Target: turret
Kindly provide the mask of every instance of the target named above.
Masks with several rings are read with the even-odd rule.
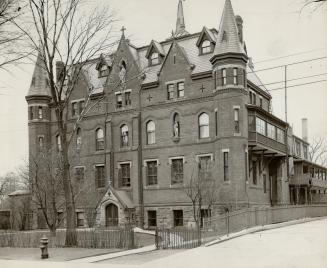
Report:
[[[248,58],[243,43],[243,20],[240,16],[235,17],[233,9],[230,0],[226,0],[220,24],[214,52],[212,57],[210,60],[213,66],[213,70],[216,81],[215,85],[217,89],[224,89],[228,87],[246,88],[246,66]]]
[[[42,56],[39,52],[36,62],[34,70],[30,87],[28,92],[25,98],[28,104],[28,115],[29,137],[29,148],[30,154],[35,155],[39,151],[46,148],[50,143],[49,128],[50,114],[50,110],[49,106],[51,99],[48,76],[42,59]]]

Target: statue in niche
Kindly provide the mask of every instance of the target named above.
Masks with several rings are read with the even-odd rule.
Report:
[[[125,84],[126,78],[126,70],[124,62],[123,62],[120,67],[119,77],[121,84]]]
[[[179,123],[176,119],[174,122],[173,128],[174,132],[174,137],[177,137],[175,138],[179,137],[180,133],[179,132]]]

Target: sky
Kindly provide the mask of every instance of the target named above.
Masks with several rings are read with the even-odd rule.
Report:
[[[288,121],[293,128],[296,135],[301,137],[301,118],[307,118],[309,127],[309,139],[316,137],[327,137],[327,81],[321,80],[327,80],[327,58],[316,59],[327,56],[327,4],[315,10],[314,5],[302,9],[304,0],[231,0],[235,14],[241,15],[243,19],[244,37],[249,57],[253,59],[255,69],[263,82],[270,91],[273,98],[273,114],[285,120],[284,90],[279,88],[284,87],[285,67],[268,70],[264,69],[303,61],[307,62],[289,65],[286,72],[288,81],[287,102]],[[11,67],[6,71],[0,71],[0,177],[8,172],[13,171],[27,159],[28,151],[27,105],[24,99],[29,87],[34,66],[30,63],[16,67]],[[150,44],[151,40],[163,41],[171,35],[171,31],[175,29],[178,0],[94,0],[90,3],[97,5],[109,4],[116,15],[116,28],[127,27],[125,33],[133,44],[139,46]],[[201,32],[203,25],[212,28],[218,28],[225,0],[183,0],[186,29],[189,33]],[[307,84],[299,86],[293,86],[299,84]],[[317,83],[310,82],[322,81]]]

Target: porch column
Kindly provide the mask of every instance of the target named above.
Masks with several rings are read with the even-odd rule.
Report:
[[[305,189],[305,204],[308,204],[308,187],[303,188]]]

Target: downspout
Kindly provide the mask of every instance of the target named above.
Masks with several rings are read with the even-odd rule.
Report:
[[[138,189],[139,195],[140,217],[140,220],[139,225],[142,229],[144,226],[144,207],[143,186],[143,172],[142,168],[143,164],[142,158],[143,160],[142,147],[143,149],[142,134],[142,114],[141,93],[141,87],[140,85],[139,94],[139,104],[138,125],[138,135],[139,139],[138,140],[138,181],[139,185]]]

